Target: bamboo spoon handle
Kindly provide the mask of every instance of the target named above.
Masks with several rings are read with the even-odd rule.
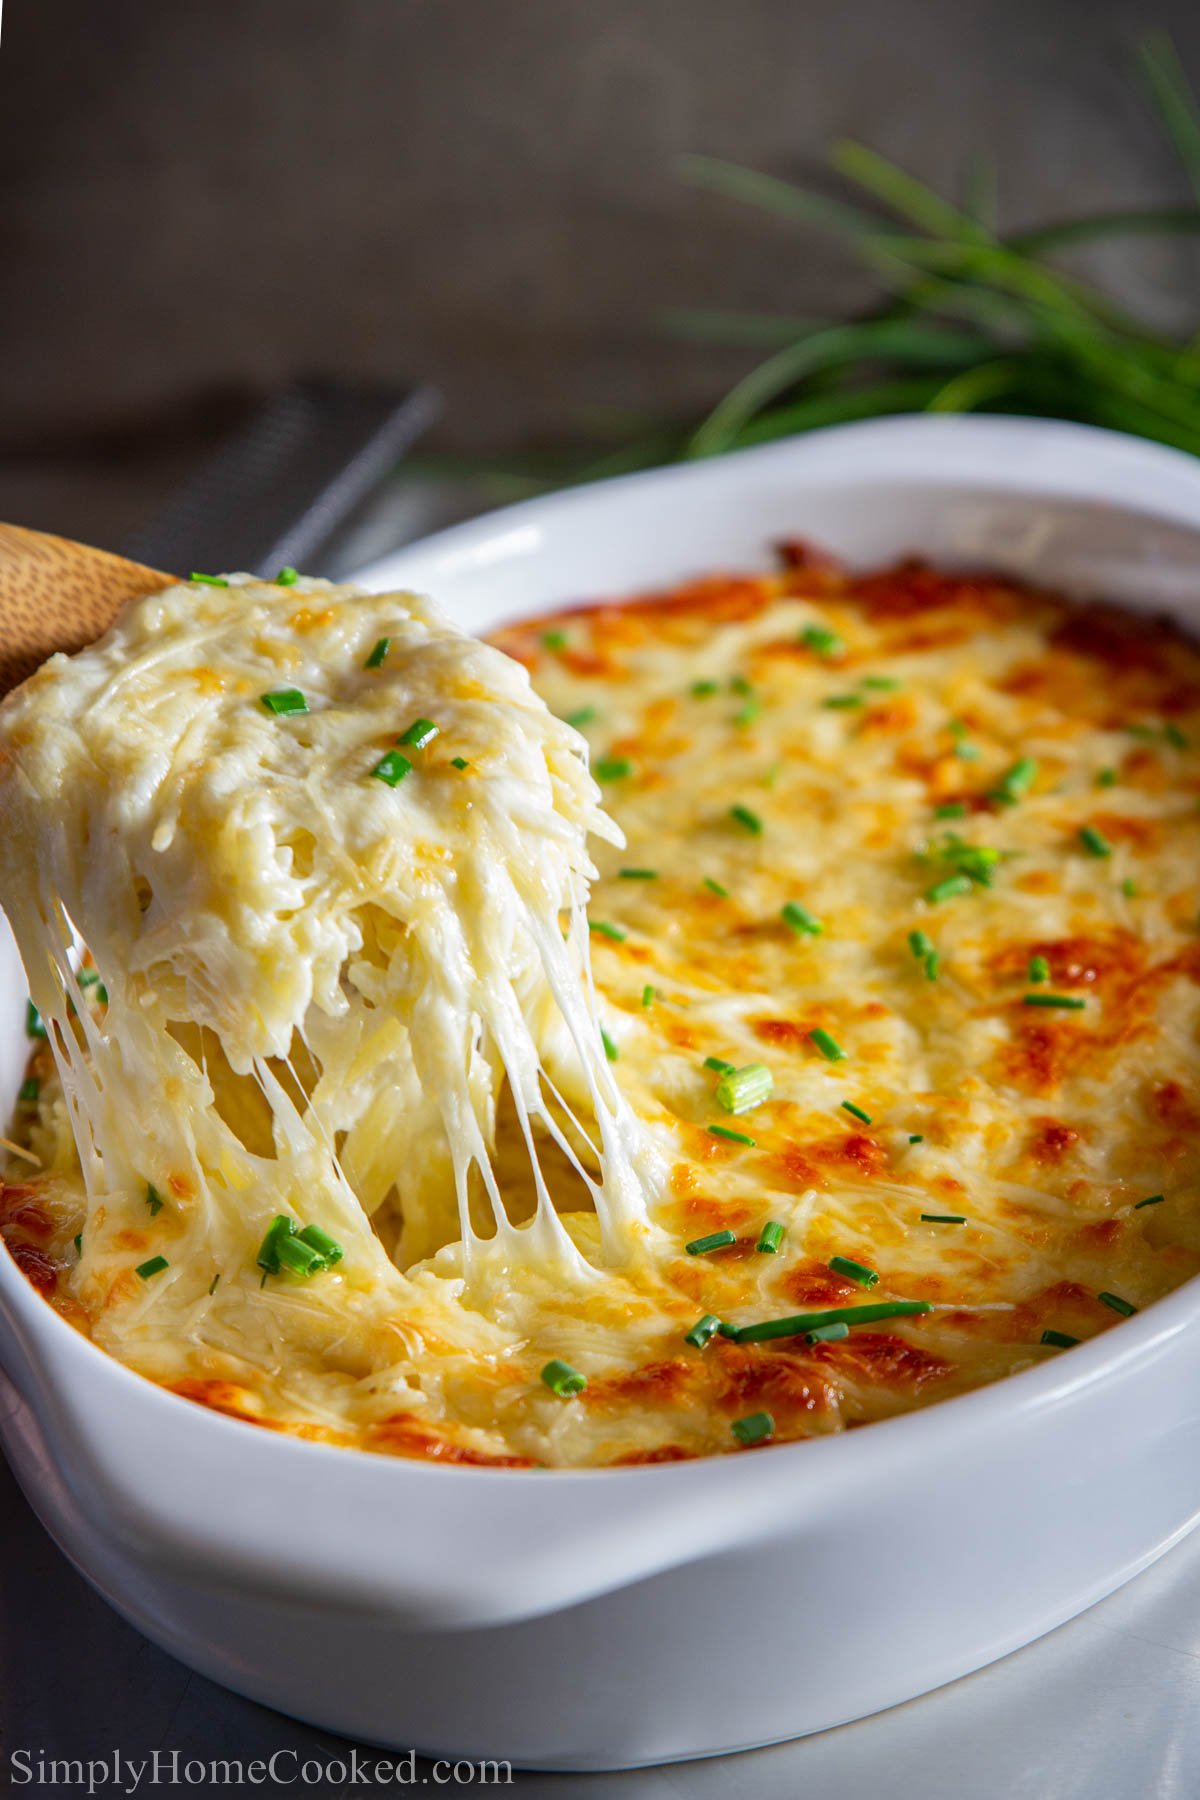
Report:
[[[0,696],[7,693],[56,651],[76,652],[103,634],[113,624],[128,599],[165,588],[177,578],[103,551],[48,534],[0,523]]]

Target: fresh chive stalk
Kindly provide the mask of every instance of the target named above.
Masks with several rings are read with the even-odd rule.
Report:
[[[281,716],[304,714],[309,711],[305,695],[299,689],[287,688],[264,693],[260,698],[265,708],[274,715]]]
[[[933,1309],[929,1301],[886,1301],[834,1309],[829,1309],[762,1321],[738,1328],[735,1341],[742,1343],[770,1341],[780,1338],[803,1335],[828,1323],[840,1322],[850,1326],[876,1322],[887,1318],[925,1315]]]
[[[549,1390],[560,1398],[570,1398],[584,1391],[587,1385],[586,1377],[563,1360],[555,1358],[547,1362],[540,1372],[540,1379]]]
[[[756,1251],[762,1254],[777,1254],[785,1236],[785,1228],[781,1221],[769,1220],[763,1226],[756,1244]]]
[[[719,1332],[721,1321],[716,1315],[708,1313],[701,1316],[685,1335],[685,1342],[698,1349],[704,1349],[713,1337]]]
[[[690,1256],[703,1255],[729,1246],[736,1243],[736,1235],[732,1230],[723,1229],[691,1241],[685,1244],[685,1252]]]
[[[413,764],[397,750],[388,750],[370,771],[370,776],[383,782],[390,787],[395,787],[413,770]]]
[[[757,1140],[751,1136],[720,1125],[710,1124],[705,1128],[708,1134],[719,1139],[747,1147],[757,1147]]]
[[[732,1421],[730,1430],[741,1445],[748,1446],[769,1441],[774,1435],[775,1427],[772,1415],[764,1410]]]
[[[798,902],[788,901],[781,907],[781,917],[794,933],[801,936],[816,936],[822,934],[825,928],[823,923]]]
[[[828,1265],[831,1271],[850,1279],[858,1285],[869,1288],[876,1286],[880,1278],[878,1272],[865,1265],[840,1255],[836,1255],[830,1258]]]
[[[814,1027],[807,1034],[810,1041],[825,1059],[831,1062],[838,1062],[847,1059],[847,1053],[823,1027]]]
[[[716,1099],[725,1110],[736,1115],[755,1109],[771,1097],[773,1090],[773,1078],[769,1069],[761,1063],[753,1063],[723,1074],[716,1087]]]

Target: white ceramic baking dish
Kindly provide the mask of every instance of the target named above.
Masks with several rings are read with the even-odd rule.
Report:
[[[536,1767],[598,1769],[718,1752],[817,1730],[908,1699],[1018,1647],[1082,1610],[1154,1559],[1195,1522],[1200,1504],[1200,1283],[1194,1282],[1094,1341],[981,1392],[848,1435],[690,1464],[576,1473],[442,1468],[301,1444],[211,1413],[159,1390],[99,1353],[61,1321],[0,1253],[0,1439],[44,1524],[95,1587],[151,1638],[217,1681],[293,1714],[365,1740]],[[805,533],[857,562],[919,552],[940,560],[991,565],[1138,605],[1200,613],[1200,463],[1130,439],[1041,421],[922,418],[843,428],[727,459],[622,480],[513,508],[418,545],[365,571],[368,584],[424,587],[474,630],[553,603],[611,595],[722,566],[763,566],[773,538]],[[14,1097],[24,1058],[22,973],[8,941],[0,945],[0,1106]]]

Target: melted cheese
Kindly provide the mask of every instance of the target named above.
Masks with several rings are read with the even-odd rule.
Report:
[[[7,1234],[34,1278],[109,1349],[195,1398],[268,1424],[409,1455],[569,1464],[660,1459],[737,1449],[730,1421],[767,1408],[779,1441],[886,1416],[1062,1353],[1042,1333],[1090,1337],[1200,1270],[1200,752],[1200,656],[1173,631],[1010,588],[911,569],[858,579],[802,557],[778,577],[714,579],[675,593],[517,627],[501,639],[561,719],[580,718],[625,848],[610,833],[590,905],[599,1020],[589,1015],[579,907],[589,876],[581,834],[603,826],[570,729],[546,717],[508,664],[451,633],[447,683],[407,653],[386,699],[362,664],[376,636],[447,629],[412,599],[179,591],[168,634],[121,648],[85,695],[70,666],[50,666],[6,725],[4,897],[24,946],[34,995],[54,1022],[89,1186],[82,1258],[69,1245],[85,1214],[64,1103],[44,1049],[34,1059],[43,1090],[16,1129],[47,1169],[6,1189]],[[702,1312],[739,1324],[866,1300],[926,1300],[928,1315],[855,1328],[843,1342],[686,1343]],[[464,943],[474,982],[496,953],[495,863],[519,893],[495,991],[518,995],[517,1018],[456,988],[449,1012],[490,1021],[477,1044],[426,1020]],[[330,1228],[347,1250],[334,1272],[260,1286],[253,1249],[279,1209]],[[396,791],[362,777],[401,726],[424,714],[442,734]],[[500,698],[536,714],[533,797],[521,790],[489,709]],[[707,1059],[771,1069],[772,1096],[746,1115],[723,1111]],[[252,650],[202,656],[184,638],[252,603],[265,615]],[[87,940],[110,995],[65,981],[82,1018],[76,1050],[59,983],[73,923]],[[587,1374],[587,1391],[564,1402],[537,1379],[551,1356]],[[309,716],[272,719],[256,696],[284,684],[310,693]],[[396,940],[349,926],[365,904],[401,927]],[[91,1088],[109,1058],[121,1103],[105,1110]],[[879,1272],[868,1294],[832,1260],[846,1258]],[[486,698],[453,689],[478,655]],[[786,1228],[776,1255],[755,1249],[767,1219]],[[689,1256],[685,1244],[722,1229],[729,1247]],[[144,744],[130,748],[129,721],[149,695]],[[130,1270],[157,1253],[170,1271],[143,1283]],[[566,944],[529,921],[573,916]],[[819,933],[788,926],[789,902],[821,921]],[[937,963],[912,953],[912,932],[933,942]],[[617,1061],[596,1056],[599,1024]]]

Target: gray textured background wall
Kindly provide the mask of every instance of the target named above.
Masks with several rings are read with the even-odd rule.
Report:
[[[1194,79],[1200,76],[1200,8],[1187,0],[977,0],[861,0],[854,6],[787,0],[6,0],[0,49],[0,514],[110,542],[153,505],[189,458],[253,395],[293,372],[419,373],[441,385],[449,402],[441,443],[466,448],[564,436],[595,405],[669,414],[698,408],[742,367],[740,355],[670,343],[655,328],[657,310],[682,303],[838,315],[865,299],[863,278],[829,243],[680,185],[671,164],[679,151],[702,150],[791,175],[810,175],[831,137],[856,134],[951,189],[971,152],[995,152],[1003,169],[1002,210],[1011,224],[1078,209],[1186,198],[1182,180],[1130,76],[1131,47],[1148,24],[1168,26]],[[1200,250],[1145,242],[1108,256],[1107,275],[1168,317],[1189,310]]]

